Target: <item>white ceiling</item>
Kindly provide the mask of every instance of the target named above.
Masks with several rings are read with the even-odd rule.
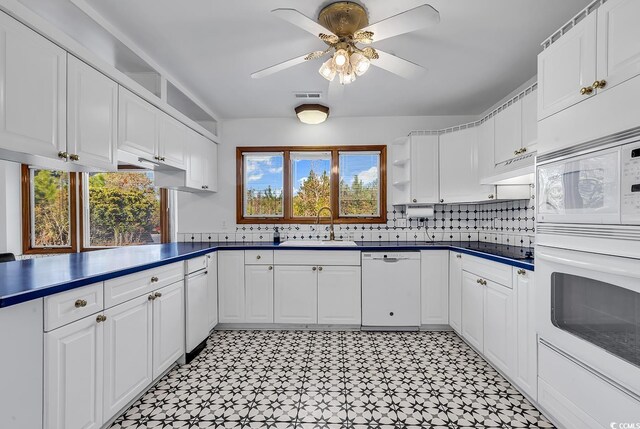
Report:
[[[473,115],[480,114],[536,74],[536,59],[542,41],[587,4],[588,0],[363,0],[372,23],[427,2],[441,12],[441,23],[434,27],[382,41],[374,46],[427,67],[429,73],[416,80],[406,80],[373,66],[366,75],[346,87],[339,103],[327,102],[334,116]],[[326,95],[329,83],[316,73],[321,60],[312,61],[262,79],[250,79],[251,72],[323,47],[323,43],[304,31],[271,15],[270,10],[277,8],[295,8],[311,18],[316,17],[320,9],[332,1],[286,0],[185,0],[85,0],[222,118],[277,117],[292,116],[296,101],[292,94],[297,91],[322,91]]]

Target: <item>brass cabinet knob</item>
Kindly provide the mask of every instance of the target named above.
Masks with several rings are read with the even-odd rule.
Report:
[[[485,280],[484,280],[481,282],[483,283],[481,284],[486,286],[487,285],[487,281]]]
[[[314,266],[313,268],[312,266],[312,271],[316,271],[317,269],[318,268]]]
[[[273,270],[273,266],[269,266],[269,268],[268,268],[270,271]]]
[[[154,156],[155,161],[156,160],[160,160],[160,157],[158,156]]]
[[[158,292],[155,292],[154,296],[157,298],[158,298],[162,297],[162,293]]]
[[[440,203],[444,203],[444,199],[440,199]]]
[[[517,274],[521,275],[525,275],[526,274],[526,270],[522,269],[519,269],[517,272]]]
[[[153,294],[151,294],[148,296],[148,300],[151,301],[155,300],[156,298],[157,297]]]
[[[159,159],[162,161],[166,161],[166,159],[164,156]]]
[[[462,257],[460,254],[458,254],[455,256],[459,259],[463,258]]]
[[[494,194],[490,194],[489,196],[488,194],[488,199],[494,199],[495,198]]]
[[[589,87],[585,87],[581,88],[580,93],[582,95],[590,95],[592,94],[594,89],[593,88],[592,86],[587,86]]]
[[[258,260],[260,260],[261,259],[261,255],[257,255],[256,258]]]
[[[594,89],[603,88],[607,85],[607,81],[605,80],[596,80],[592,85],[592,86]]]
[[[87,305],[87,301],[82,299],[77,299],[79,300],[76,300],[74,305],[75,305],[76,308],[81,308],[86,306]]]
[[[69,157],[72,161],[78,161],[79,159],[79,155],[75,154],[70,154]]]
[[[478,278],[477,281],[478,284],[481,284],[482,280]]]
[[[99,323],[103,322],[107,320],[107,317],[104,315],[98,315],[96,318],[96,322]]]
[[[417,199],[413,199],[413,203],[417,203]]]
[[[519,155],[520,151],[521,150],[516,150],[515,152],[514,150],[514,155],[517,155],[515,156]]]
[[[320,266],[318,269],[320,271],[324,270],[322,269],[324,268]]]
[[[58,151],[58,157],[62,159],[67,159],[69,158],[69,154],[68,153],[64,151],[60,151],[59,153]]]
[[[152,277],[151,278],[151,282],[154,283],[159,281],[159,278],[155,276],[154,276]]]

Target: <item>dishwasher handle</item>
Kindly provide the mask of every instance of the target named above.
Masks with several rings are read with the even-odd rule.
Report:
[[[382,259],[385,263],[394,263],[398,262],[402,260],[406,260],[406,258],[388,258],[386,257]]]

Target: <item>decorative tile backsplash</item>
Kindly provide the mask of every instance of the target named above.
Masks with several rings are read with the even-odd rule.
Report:
[[[335,225],[335,234],[337,239],[364,241],[420,242],[429,241],[474,241],[491,242],[521,246],[532,246],[534,242],[535,224],[535,216],[533,200],[518,200],[502,202],[475,204],[435,205],[434,216],[423,221],[416,219],[408,220],[403,211],[390,211],[387,215],[388,220],[386,224],[353,224]],[[230,231],[198,233],[178,232],[178,242],[264,242],[273,241],[274,227],[278,228],[281,234],[281,240],[313,240],[329,238],[329,224],[318,225],[298,224],[286,224],[276,225],[270,224],[238,225]]]

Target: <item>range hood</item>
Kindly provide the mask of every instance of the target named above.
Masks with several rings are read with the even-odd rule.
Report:
[[[536,152],[531,152],[518,157],[495,165],[491,175],[480,179],[480,183],[484,185],[518,185],[533,184],[535,180],[535,162]]]

